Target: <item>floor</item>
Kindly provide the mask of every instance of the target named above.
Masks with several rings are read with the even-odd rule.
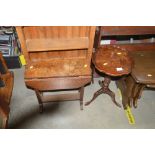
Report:
[[[139,105],[137,109],[131,109],[135,120],[135,124],[129,124],[127,117],[123,108],[119,108],[114,105],[109,96],[105,95],[100,95],[93,103],[86,107],[85,106],[82,112],[80,109],[79,101],[72,101],[54,104],[54,105],[49,103],[45,104],[43,114],[40,114],[38,110],[38,102],[36,97],[33,91],[26,88],[25,86],[23,77],[24,73],[24,68],[13,70],[14,72],[15,80],[13,93],[11,101],[11,109],[9,121],[9,128],[35,129],[48,129],[46,128],[55,129],[95,129],[93,128],[100,129],[113,129],[122,128],[120,129],[129,128],[155,128],[155,91],[148,90],[144,91],[142,97],[139,101]],[[95,78],[95,83],[86,87],[85,90],[84,101],[88,101],[92,96],[95,91],[99,89],[98,82],[99,78]],[[116,100],[121,104],[121,98],[119,92],[116,87],[114,80],[109,87],[116,93]]]

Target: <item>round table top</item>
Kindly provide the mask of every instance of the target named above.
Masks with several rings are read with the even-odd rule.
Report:
[[[128,74],[131,72],[132,62],[132,61],[128,54],[128,51],[117,46],[106,46],[106,45],[102,47],[99,47],[93,55],[93,56],[92,60],[95,66],[95,68],[101,72],[103,72],[108,75],[113,76],[120,76]]]

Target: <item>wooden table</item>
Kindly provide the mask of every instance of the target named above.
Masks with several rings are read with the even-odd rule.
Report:
[[[134,66],[132,70],[131,75],[125,78],[124,80],[118,81],[118,85],[119,85],[123,94],[123,98],[124,102],[128,102],[127,103],[131,108],[132,106],[136,108],[137,106],[137,102],[141,97],[143,89],[148,87],[153,88],[155,88],[155,51],[136,51],[134,52],[130,52],[132,59],[133,57],[134,62]]]
[[[88,102],[84,105],[88,105],[97,98],[100,94],[104,93],[109,95],[116,106],[121,107],[121,105],[115,101],[115,94],[109,89],[109,85],[111,81],[111,76],[116,77],[117,77],[129,74],[131,72],[132,62],[126,50],[121,48],[117,46],[102,46],[104,47],[99,47],[94,54],[92,58],[93,63],[96,69],[102,73],[105,73],[106,75],[103,81],[99,81],[99,85],[102,87],[96,92],[95,91],[93,98]]]

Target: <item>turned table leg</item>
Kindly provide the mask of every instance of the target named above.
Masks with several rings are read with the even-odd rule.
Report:
[[[42,99],[43,93],[37,90],[35,90],[36,95],[39,103],[39,112],[42,113],[43,111],[43,104]]]
[[[121,105],[120,104],[116,102],[115,97],[114,91],[113,93],[109,88],[109,85],[111,81],[111,78],[107,76],[105,77],[103,82],[100,81],[99,85],[100,83],[100,87],[101,85],[103,89],[103,93],[104,93],[110,96],[113,102],[116,106],[121,107]]]
[[[83,101],[84,91],[84,87],[85,86],[81,87],[79,91],[80,93],[80,110],[83,110]]]
[[[109,89],[109,85],[111,81],[110,77],[106,76],[104,79],[104,81],[99,81],[99,85],[102,87],[95,93],[94,93],[93,97],[90,101],[86,102],[85,106],[86,105],[87,106],[88,105],[97,98],[100,94],[104,93],[110,96],[115,105],[118,105],[116,106],[121,107],[121,105],[120,104],[116,102],[115,98],[115,94]]]
[[[98,91],[94,93],[93,98],[89,101],[85,103],[86,107],[88,105],[96,99],[99,95],[103,93],[103,89],[102,88],[98,90]]]

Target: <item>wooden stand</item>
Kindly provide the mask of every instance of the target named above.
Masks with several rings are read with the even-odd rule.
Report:
[[[104,81],[99,81],[99,85],[101,86],[101,90],[100,88],[96,93],[95,92],[93,98],[88,102],[85,104],[87,106],[88,105],[96,99],[100,94],[104,93],[110,96],[112,100],[115,104],[116,105],[119,107],[121,107],[121,105],[120,104],[116,102],[115,97],[114,91],[113,93],[109,88],[109,85],[111,81],[111,78],[106,76],[104,79]]]
[[[105,47],[99,47],[96,52],[93,56],[93,61],[95,68],[101,72],[105,73],[107,75],[104,77],[104,81],[99,81],[99,83],[101,87],[101,89],[100,89],[96,92],[91,100],[85,104],[86,106],[88,105],[97,98],[100,94],[104,93],[109,95],[116,106],[121,107],[121,105],[115,101],[115,94],[109,89],[109,85],[111,81],[111,77],[109,76],[122,76],[130,73],[131,71],[132,62],[129,57],[127,51],[118,47],[114,46],[109,47],[103,46]]]
[[[80,100],[80,109],[83,110],[83,99],[84,91],[84,87],[82,87],[79,89],[79,93],[62,94],[52,95],[42,95],[45,93],[37,90],[35,90],[35,91],[39,104],[39,110],[41,114],[43,111],[43,103],[54,102],[65,101]]]
[[[27,88],[34,90],[38,99],[40,112],[44,111],[43,110],[43,103],[56,101],[69,100],[80,100],[80,109],[83,110],[83,104],[84,86],[91,82],[91,70],[90,66],[91,62],[91,57],[93,49],[95,30],[96,27],[84,26],[49,26],[33,27],[29,27],[16,27],[17,31],[21,45],[23,53],[26,59],[27,63],[25,70],[25,81]],[[66,94],[45,96],[43,92],[60,91],[62,90],[64,91],[74,90],[78,90],[79,92],[75,94]]]

